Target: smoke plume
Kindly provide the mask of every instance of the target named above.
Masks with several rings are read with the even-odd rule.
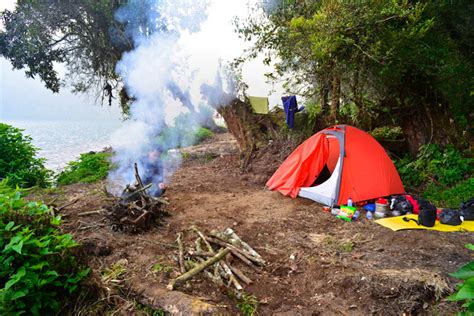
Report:
[[[116,12],[116,19],[127,26],[126,32],[133,40],[135,49],[124,54],[116,69],[123,81],[128,93],[134,100],[130,109],[130,119],[112,137],[112,144],[116,153],[113,158],[116,168],[109,176],[110,190],[118,195],[126,184],[134,182],[133,163],[138,163],[139,169],[146,182],[153,182],[152,193],[159,193],[158,182],[169,182],[169,177],[181,162],[181,156],[177,148],[188,146],[194,143],[194,134],[204,121],[208,121],[213,112],[212,107],[200,94],[200,87],[206,84],[212,84],[220,64],[220,54],[215,52],[206,55],[204,60],[195,53],[207,46],[215,46],[212,32],[217,31],[211,28],[207,31],[201,29],[208,16],[209,2],[200,0],[144,0],[131,2]],[[214,99],[219,97],[215,96],[211,105],[220,103]]]

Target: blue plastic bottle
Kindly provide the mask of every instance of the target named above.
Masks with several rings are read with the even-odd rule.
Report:
[[[358,216],[359,218],[360,212],[358,210],[353,214],[352,218],[353,222],[355,220],[357,220]]]
[[[366,213],[366,217],[368,220],[372,220],[373,219],[373,215],[371,211],[367,211]]]
[[[351,198],[349,197],[348,201],[347,202],[347,206],[353,206],[353,202]]]

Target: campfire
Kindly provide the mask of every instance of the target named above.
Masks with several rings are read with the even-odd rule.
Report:
[[[111,223],[114,230],[121,231],[125,231],[135,233],[147,230],[153,227],[165,213],[163,209],[163,205],[168,205],[167,201],[161,198],[152,196],[148,194],[147,190],[151,188],[153,184],[151,183],[144,185],[138,171],[137,163],[135,163],[134,168],[136,183],[132,185],[127,184],[120,197],[115,199],[113,204],[105,208],[108,210],[107,217]]]

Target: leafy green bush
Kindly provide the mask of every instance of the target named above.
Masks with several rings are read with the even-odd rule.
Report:
[[[44,159],[36,158],[37,150],[31,143],[31,137],[22,134],[22,130],[6,124],[0,123],[0,179],[9,178],[9,184],[13,186],[28,187],[37,185],[43,187],[48,186],[50,182],[51,172],[44,167]]]
[[[58,311],[69,295],[77,290],[79,282],[88,274],[89,270],[80,268],[70,249],[77,245],[69,234],[62,234],[59,228],[60,216],[53,216],[46,205],[35,202],[27,202],[22,199],[19,191],[6,188],[6,180],[0,183],[0,315],[19,314],[52,314]]]
[[[463,281],[457,285],[457,291],[447,299],[453,301],[462,301],[465,303],[461,306],[465,307],[466,313],[461,313],[461,315],[472,315],[474,312],[474,261],[471,261],[457,270],[457,271],[449,275],[455,278]],[[474,250],[474,244],[467,244],[466,247],[471,250]]]
[[[58,175],[57,182],[60,185],[66,185],[74,183],[92,183],[104,179],[107,175],[111,167],[110,157],[111,153],[90,153],[81,154],[79,160],[75,161],[69,162],[65,170]]]
[[[205,140],[212,137],[213,136],[213,132],[207,128],[201,127],[196,131],[195,135],[197,144],[198,143],[200,143]]]
[[[472,174],[474,159],[450,146],[443,149],[437,145],[430,144],[421,147],[419,152],[415,160],[407,156],[395,162],[400,175],[404,184],[408,190],[417,188],[423,192],[423,196],[439,206],[445,207],[458,208],[460,202],[472,197],[473,183]]]
[[[441,187],[431,182],[426,188],[423,194],[424,197],[438,206],[446,207],[454,209],[459,209],[461,202],[465,201],[472,197],[474,193],[474,178],[470,178],[468,179],[448,188]]]
[[[401,127],[397,126],[396,127],[384,126],[385,127],[380,127],[373,129],[370,133],[375,139],[380,140],[398,140],[403,139],[403,135]]]

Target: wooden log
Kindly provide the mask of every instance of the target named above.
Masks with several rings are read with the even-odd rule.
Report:
[[[235,287],[238,291],[242,290],[243,288],[233,274],[231,269],[230,268],[225,262],[222,261],[218,263],[222,266],[223,270],[224,268],[225,273],[229,280]]]
[[[195,243],[196,247],[196,251],[201,252],[202,252],[201,243],[201,239],[202,241],[201,237],[200,237],[196,239]]]
[[[198,230],[196,226],[192,226],[192,230],[196,232],[201,239],[205,244],[209,252],[214,252],[213,248],[212,247],[209,243],[203,233]]]
[[[217,233],[218,237],[219,238],[223,239],[228,242],[237,247],[241,247],[247,252],[253,256],[263,261],[263,258],[249,245],[238,236],[231,228],[227,228],[224,232],[225,233]]]
[[[241,280],[248,285],[252,283],[252,280],[245,275],[241,270],[230,265],[229,266],[230,268],[233,273]]]
[[[181,274],[186,272],[186,270],[184,262],[184,249],[183,244],[181,240],[181,233],[178,233],[177,241],[178,245],[179,253],[179,262]]]
[[[137,225],[145,216],[149,214],[149,213],[146,209],[141,215],[136,218],[137,219],[132,220],[128,217],[121,218],[120,221],[122,223],[128,225]]]
[[[194,276],[208,267],[218,262],[224,258],[230,251],[230,249],[226,248],[218,252],[215,256],[210,258],[204,262],[196,266],[192,269],[173,280],[168,284],[167,288],[170,290],[174,290],[176,287],[185,282]]]
[[[216,244],[220,246],[229,248],[232,252],[232,254],[233,254],[243,261],[248,264],[249,260],[257,264],[259,265],[263,265],[264,261],[254,257],[248,253],[228,243],[216,238],[210,237],[206,237],[207,241]],[[249,259],[247,260],[243,259],[241,258],[244,258]]]
[[[229,279],[229,280],[238,290],[242,290],[242,287],[237,280],[233,275],[230,269],[225,262],[221,262],[220,264],[224,270],[225,274]],[[209,252],[214,253],[215,253],[212,247],[208,241],[206,239],[207,237],[198,230],[196,226],[191,227],[199,236],[203,241],[208,249]],[[218,272],[218,268],[216,265],[214,273],[216,275]]]
[[[134,166],[135,176],[137,183],[141,189],[142,188],[144,187],[144,186],[138,171],[138,167],[136,162],[135,161]]]
[[[149,184],[136,190],[132,192],[123,199],[125,200],[129,200],[131,197],[148,189],[152,186],[152,183]]]
[[[220,275],[214,275],[208,271],[206,270],[203,271],[203,272],[205,276],[206,277],[212,282],[219,286],[220,287],[225,287],[225,285]],[[191,269],[198,264],[196,263],[191,261],[187,261],[186,264],[187,268],[190,269]],[[203,259],[199,259],[203,262],[205,260]]]
[[[193,257],[211,257],[215,255],[215,253],[213,252],[205,252],[201,251],[187,250],[188,254]]]

